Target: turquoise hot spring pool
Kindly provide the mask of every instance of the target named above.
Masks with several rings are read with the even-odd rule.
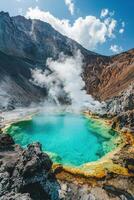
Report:
[[[8,129],[8,133],[11,134],[17,144],[19,144],[23,147],[25,147],[29,144],[33,142],[41,142],[43,151],[49,154],[54,163],[60,163],[69,166],[80,166],[84,164],[92,161],[96,161],[109,152],[116,148],[116,139],[118,134],[103,124],[102,124],[95,120],[89,118],[82,114],[63,113],[57,114],[51,114],[45,113],[47,114],[40,114],[33,117],[32,120],[19,122],[12,124]]]

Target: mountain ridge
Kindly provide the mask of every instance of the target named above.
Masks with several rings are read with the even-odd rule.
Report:
[[[14,50],[16,54],[17,55],[21,57],[26,57],[31,59],[43,60],[45,61],[45,56],[43,55],[45,50],[49,51],[44,53],[48,53],[50,57],[55,57],[61,52],[62,50],[65,54],[72,55],[72,52],[77,48],[79,49],[86,54],[96,55],[96,53],[89,51],[73,40],[65,36],[64,36],[57,31],[49,24],[48,23],[37,20],[26,19],[25,17],[21,16],[10,17],[8,13],[1,12],[0,14],[0,18],[2,18],[1,23],[1,32],[0,36],[3,41],[1,39],[0,48],[2,51],[2,47],[4,52],[11,55],[14,55]],[[6,37],[9,36],[9,32],[10,36],[8,42],[13,42],[17,43],[16,47],[15,44],[10,45],[6,44]],[[22,46],[22,41],[25,42],[25,46]],[[60,52],[58,48],[56,50],[57,44],[60,48]],[[39,49],[37,45],[41,45]],[[43,45],[40,43],[44,41]],[[2,43],[4,40],[4,44]],[[68,47],[70,48],[66,48],[66,46]],[[38,59],[37,58],[39,55]]]

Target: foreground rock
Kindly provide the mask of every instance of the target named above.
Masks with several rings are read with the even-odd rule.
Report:
[[[1,135],[0,138],[0,144],[2,144],[4,148],[0,148],[0,198],[1,200],[5,200],[12,199],[19,200],[23,199],[24,200],[32,200],[30,199],[37,200],[58,199],[58,189],[59,187],[54,175],[51,170],[52,162],[49,158],[47,154],[41,152],[41,145],[38,143],[30,145],[25,150],[21,149],[18,145],[15,146],[10,136],[8,135]]]

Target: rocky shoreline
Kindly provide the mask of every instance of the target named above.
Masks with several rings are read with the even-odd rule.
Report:
[[[13,139],[7,134],[0,134],[0,199],[3,200],[13,199],[18,200],[24,199],[29,200],[34,199],[32,200],[63,199],[68,200],[75,199],[79,199],[83,200],[90,199],[103,200],[120,199],[125,200],[123,199],[134,200],[134,140],[133,133],[128,131],[128,129],[121,131],[125,140],[123,146],[113,153],[110,153],[99,162],[90,164],[85,166],[85,171],[89,172],[84,174],[80,170],[69,169],[64,167],[60,165],[54,165],[50,159],[46,154],[42,152],[41,147],[39,143],[29,145],[26,149],[22,149],[19,145],[15,145]],[[111,120],[106,120],[105,123],[111,123]],[[36,188],[35,192],[31,191],[31,188]],[[116,127],[113,128],[119,129],[119,127],[116,122]],[[35,196],[40,194],[40,196]],[[113,124],[110,125],[113,127]]]

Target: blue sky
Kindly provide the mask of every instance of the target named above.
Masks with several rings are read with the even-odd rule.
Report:
[[[64,34],[73,39],[75,39],[84,46],[90,50],[106,55],[110,55],[125,51],[134,47],[134,0],[127,0],[129,1],[121,0],[11,0],[9,5],[9,0],[5,0],[0,2],[0,10],[7,11],[12,15],[16,15],[21,14],[25,16],[27,12],[29,17],[34,18],[38,18],[51,23],[52,26],[63,34]],[[64,23],[63,19],[66,19],[70,21],[66,24],[67,29],[64,31],[65,27],[59,27]],[[36,6],[38,6],[38,12],[33,12]],[[34,9],[29,12],[28,14],[28,10],[30,7]],[[103,12],[104,16],[100,16],[103,8]],[[110,33],[110,27],[113,25],[112,31]],[[49,11],[49,15],[45,15],[47,11]],[[96,17],[91,19],[91,16]],[[49,21],[46,19],[50,17]],[[40,16],[37,17],[37,13]],[[53,21],[57,20],[57,22]]]

